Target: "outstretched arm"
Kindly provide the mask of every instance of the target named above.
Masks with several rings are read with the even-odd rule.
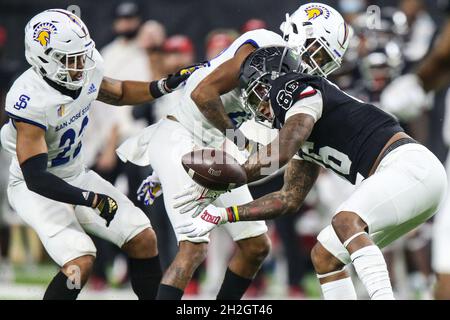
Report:
[[[271,193],[247,204],[239,206],[235,206],[227,208],[221,208],[211,205],[205,208],[197,218],[186,221],[180,224],[175,227],[178,233],[184,234],[188,237],[197,237],[205,235],[218,226],[224,223],[231,222],[261,220],[272,219],[288,213],[296,213],[299,209],[317,178],[319,171],[318,165],[310,162],[293,159],[289,163],[285,171],[283,188],[279,191]]]
[[[261,169],[273,167],[273,164],[277,164],[276,169],[280,168],[287,164],[298,151],[303,143],[307,140],[313,128],[315,121],[312,116],[304,113],[300,113],[289,117],[285,124],[280,131],[278,136],[269,144],[260,149],[258,153],[253,154],[244,165],[245,170],[247,174],[247,182],[250,182],[261,179],[264,175]]]
[[[120,106],[121,105],[134,105],[149,102],[161,96],[169,93],[176,89],[183,82],[197,69],[202,67],[204,64],[200,63],[184,68],[175,73],[170,75],[166,78],[151,82],[133,81],[128,80],[124,81],[114,79],[106,77],[103,78],[97,100],[101,101],[108,104]]]
[[[241,206],[237,206],[238,221],[261,220],[273,219],[285,214],[298,212],[303,202],[317,178],[319,173],[320,167],[316,164],[306,161],[292,159],[289,163],[285,171],[284,178],[284,184],[281,190],[268,194],[247,204]],[[232,211],[237,209],[228,209]]]
[[[252,53],[255,49],[251,44],[245,44],[238,50],[233,58],[225,62],[219,66],[210,74],[198,84],[191,94],[191,98],[208,121],[223,133],[225,134],[227,129],[233,129],[234,127],[232,122],[226,113],[222,102],[220,96],[238,87],[239,81],[239,76],[240,68],[246,57]]]
[[[101,85],[99,94],[97,100],[101,101],[105,103],[118,106],[123,105],[132,105],[139,104],[151,101],[155,98],[150,93],[149,82],[131,81],[122,81],[106,77],[104,77]]]

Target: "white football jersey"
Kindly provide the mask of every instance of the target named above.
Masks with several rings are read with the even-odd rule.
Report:
[[[5,109],[11,119],[15,119],[38,126],[46,130],[45,137],[48,149],[48,171],[62,178],[66,178],[78,175],[84,169],[82,151],[82,137],[89,120],[88,116],[91,102],[97,98],[103,77],[103,60],[98,51],[94,50],[93,59],[96,63],[96,68],[87,72],[88,81],[76,99],[64,95],[49,85],[35,70],[31,68],[24,72],[14,83],[6,97]],[[1,128],[1,144],[8,152],[14,155],[10,168],[11,175],[19,179],[23,178],[16,154],[16,130],[11,120]]]
[[[257,48],[267,46],[272,46],[287,45],[281,36],[271,31],[263,29],[246,32],[237,39],[226,49],[216,57],[210,61],[210,65],[194,72],[187,81],[183,90],[183,95],[175,109],[171,112],[183,126],[193,133],[196,144],[209,147],[219,148],[222,144],[224,140],[224,135],[210,123],[203,115],[195,103],[190,97],[192,92],[198,84],[220,65],[233,57],[238,49],[243,45],[249,43],[253,45]],[[240,97],[240,90],[237,88],[221,96],[226,112],[237,128],[245,121],[251,118],[251,114],[247,113],[244,109]]]

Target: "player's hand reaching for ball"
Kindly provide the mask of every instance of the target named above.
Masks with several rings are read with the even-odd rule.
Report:
[[[207,234],[212,230],[222,224],[228,222],[228,214],[226,208],[220,208],[210,205],[205,208],[196,218],[191,219],[188,221],[184,221],[178,225],[175,226],[175,231],[179,234],[183,234],[190,238],[201,237]]]
[[[180,193],[174,196],[174,201],[173,208],[178,209],[181,214],[187,213],[193,210],[192,217],[194,218],[198,216],[206,207],[217,199],[224,191],[218,191],[210,190],[197,184],[198,183],[193,183],[186,188]]]

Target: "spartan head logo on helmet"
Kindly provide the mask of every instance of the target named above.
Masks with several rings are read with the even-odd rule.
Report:
[[[34,27],[33,39],[38,42],[39,42],[42,47],[46,48],[48,45],[50,41],[51,37],[51,35],[57,32],[57,28],[51,23],[47,22],[44,22],[40,23]]]
[[[322,15],[325,15],[325,18],[328,18],[330,14],[327,8],[321,6],[315,5],[313,5],[306,8],[305,11],[307,15],[307,19],[310,20],[316,19],[318,17]]]

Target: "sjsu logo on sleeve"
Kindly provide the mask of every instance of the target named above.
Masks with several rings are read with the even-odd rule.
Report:
[[[41,46],[45,48],[49,45],[52,34],[56,34],[57,33],[57,29],[55,25],[49,22],[43,22],[41,23],[40,23],[34,27],[33,39],[38,42],[39,42]]]
[[[31,98],[28,96],[24,94],[22,94],[19,98],[19,100],[15,103],[14,108],[18,110],[25,109],[27,107],[28,103],[29,102]]]

